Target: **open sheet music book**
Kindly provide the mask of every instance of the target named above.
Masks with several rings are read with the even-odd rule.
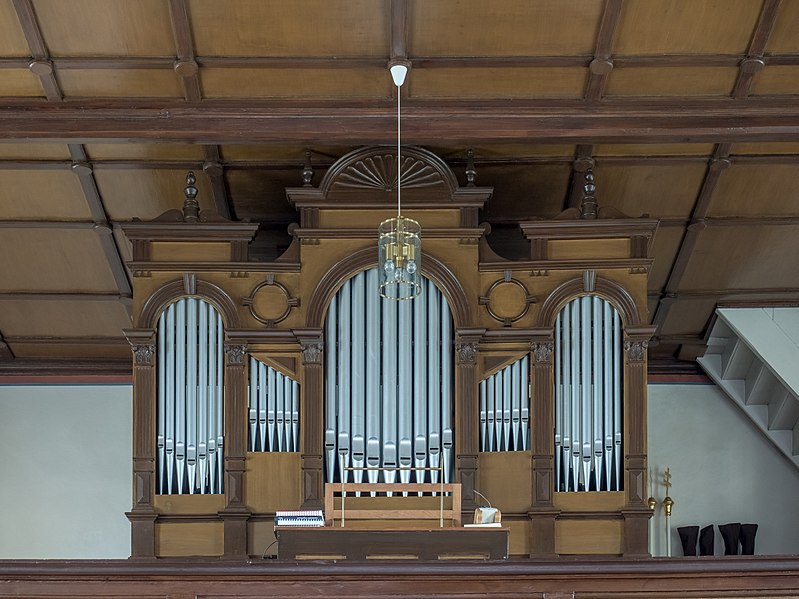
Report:
[[[325,525],[324,516],[322,510],[299,510],[295,511],[277,511],[274,520],[275,526],[323,527]]]

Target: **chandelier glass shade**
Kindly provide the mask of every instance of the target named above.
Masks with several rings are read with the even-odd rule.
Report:
[[[401,88],[408,70],[406,63],[394,62],[390,66],[390,71],[397,89],[397,156],[396,160],[397,172],[397,215],[380,223],[378,230],[378,279],[380,295],[388,299],[397,300],[414,299],[421,291],[421,228],[418,221],[401,216]]]

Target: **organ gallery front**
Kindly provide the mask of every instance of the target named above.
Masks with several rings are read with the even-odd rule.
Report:
[[[134,431],[131,524],[133,557],[263,555],[272,543],[275,512],[323,508],[326,484],[460,484],[462,522],[471,522],[475,508],[488,503],[502,511],[502,527],[509,530],[509,555],[545,556],[589,554],[636,556],[648,554],[646,390],[647,343],[653,333],[647,318],[648,251],[658,222],[603,209],[589,170],[581,203],[549,220],[519,221],[518,235],[530,249],[525,259],[504,259],[490,248],[480,214],[494,190],[477,186],[470,168],[463,186],[443,160],[423,148],[404,148],[401,167],[404,210],[422,229],[421,291],[413,300],[384,299],[378,292],[377,226],[392,215],[396,199],[396,150],[370,146],[341,157],[314,186],[310,172],[285,194],[300,220],[289,228],[292,244],[273,261],[254,261],[248,253],[259,223],[232,222],[200,209],[193,175],[188,175],[183,206],[148,222],[133,221],[122,227],[132,247],[131,271],[134,276],[133,327],[126,331],[133,353]],[[411,510],[431,500],[428,494],[389,491],[374,500]],[[347,525],[380,528],[396,524],[369,518]]]

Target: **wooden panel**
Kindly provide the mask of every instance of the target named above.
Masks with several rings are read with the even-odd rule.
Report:
[[[783,216],[799,216],[799,202],[796,195],[797,180],[799,180],[799,163],[772,165],[737,164],[722,174],[714,192],[708,216],[753,216],[760,215]]]
[[[600,206],[612,206],[633,217],[646,213],[660,217],[686,217],[690,214],[702,184],[707,165],[700,163],[674,166],[622,166],[603,164],[595,169],[598,202]]]
[[[486,97],[499,98],[578,98],[583,96],[588,70],[581,68],[543,67],[477,67],[466,69],[443,67],[434,69],[416,68],[406,84],[412,97],[421,98],[482,98]]]
[[[603,4],[600,0],[540,0],[533,2],[522,0],[495,0],[489,3],[454,0],[413,0],[409,8],[410,19],[409,46],[411,55],[434,56],[497,56],[520,55],[524,56],[583,55],[593,53]]]
[[[599,144],[593,147],[593,154],[595,157],[606,156],[638,156],[642,157],[659,156],[687,155],[694,156],[708,156],[712,154],[714,148],[714,144],[706,144]]]
[[[512,520],[503,516],[502,527],[509,529],[509,547],[508,552],[510,556],[529,556],[530,550],[530,521],[526,519],[522,520]]]
[[[626,67],[614,69],[610,74],[606,92],[607,96],[714,96],[730,94],[738,74],[738,67]]]
[[[170,69],[127,69],[105,70],[71,69],[59,71],[59,80],[65,97],[182,97],[183,93],[179,77]]]
[[[661,226],[657,231],[649,254],[654,257],[653,264],[648,277],[648,290],[662,290],[665,286],[685,232],[685,227],[667,227]]]
[[[204,556],[217,556],[222,555],[224,547],[223,526],[221,522],[196,523],[191,522],[179,523],[156,524],[156,556],[161,557]]]
[[[622,551],[623,520],[556,520],[555,537],[555,552],[561,555],[581,555],[591,554],[620,555]]]
[[[624,507],[625,499],[625,492],[558,492],[554,494],[553,503],[557,509],[570,512],[606,512],[619,511]]]
[[[130,360],[131,356],[130,345],[123,338],[118,342],[102,342],[98,339],[87,338],[85,343],[77,341],[73,343],[54,342],[52,338],[48,337],[40,340],[34,339],[16,340],[9,343],[16,359],[69,359],[85,361],[94,359],[99,360]]]
[[[766,45],[766,52],[778,54],[782,53],[791,54],[799,53],[799,35],[797,35],[797,23],[799,23],[799,4],[795,2],[785,2],[781,2],[778,10],[776,23]]]
[[[755,77],[752,90],[753,95],[799,94],[799,66],[791,65],[772,65],[765,68]]]
[[[43,97],[44,93],[38,78],[27,69],[17,68],[10,68],[1,70],[2,75],[0,78],[0,96],[21,97],[29,96],[36,97]]]
[[[530,509],[532,488],[531,475],[531,455],[529,451],[517,452],[484,452],[479,454],[478,459],[479,466],[476,490],[484,495],[490,501],[492,506],[498,508],[503,512],[525,512]],[[477,501],[480,505],[484,505],[483,500],[477,497]]]
[[[662,335],[703,335],[717,304],[718,298],[711,297],[707,298],[695,298],[677,299],[669,310],[668,315],[659,332]]]
[[[4,256],[0,263],[0,285],[7,290],[46,291],[57,289],[76,291],[87,290],[101,292],[117,291],[111,271],[104,256],[98,235],[90,229],[80,230],[26,228],[22,229],[4,229],[0,238],[0,255]]]
[[[535,216],[551,219],[562,211],[567,192],[572,169],[570,163],[557,165],[544,165],[532,167],[523,165],[502,167],[491,165],[482,166],[478,172],[480,186],[494,186],[494,193],[481,218],[488,220],[499,217],[510,220],[522,220]]]
[[[481,173],[480,160],[505,159],[546,158],[553,157],[573,159],[576,146],[569,144],[525,143],[516,144],[495,144],[487,145],[475,144],[470,146],[474,153],[474,158],[477,165],[479,179]],[[453,154],[451,147],[440,146],[425,146],[435,154],[449,160],[455,160],[466,161],[466,151],[459,154]]]
[[[70,160],[69,150],[66,144],[30,143],[8,142],[0,142],[0,159],[9,160],[30,160],[34,159],[45,160]]]
[[[122,303],[114,301],[88,301],[60,300],[56,303],[52,301],[29,299],[24,300],[11,300],[0,302],[0,328],[5,336],[68,337],[97,337],[120,338],[121,329],[130,327],[130,318]]]
[[[73,0],[66,2],[59,0],[32,0],[45,41],[52,56],[174,56],[175,52],[167,4],[160,0],[139,0],[132,2],[125,0]]]
[[[220,147],[221,157],[226,161],[259,162],[289,162],[295,164],[294,171],[296,178],[295,185],[301,185],[301,172],[305,159],[305,153],[309,148],[302,145],[295,145],[279,144],[275,145],[253,144],[227,144]],[[331,156],[342,156],[355,149],[355,146],[320,146],[314,143],[312,155],[312,166],[318,167],[320,162],[329,165],[331,161]]]
[[[628,258],[630,257],[630,244],[629,239],[603,239],[599,240],[552,240],[548,242],[548,257],[553,260],[570,259]]]
[[[216,516],[218,512],[224,509],[225,505],[225,498],[224,494],[199,494],[195,495],[154,495],[154,508],[161,514],[167,514],[172,515],[181,514],[188,515],[211,514]]]
[[[300,507],[302,500],[300,479],[301,471],[300,453],[290,452],[248,452],[246,462],[246,483],[244,489],[244,503],[252,510],[258,512],[273,512],[279,510],[295,510]]]
[[[279,69],[231,68],[216,68],[206,67],[201,70],[200,75],[203,94],[210,98],[384,98],[391,97],[393,84],[387,69],[370,67],[361,69],[345,68],[315,69],[309,68],[302,69],[292,68]]]
[[[199,145],[166,143],[161,144],[149,143],[91,143],[85,145],[86,152],[91,160],[195,160],[202,161],[205,157],[203,147]]]
[[[730,155],[753,154],[799,154],[799,143],[795,142],[768,142],[766,143],[740,143],[732,144]]]
[[[0,56],[17,57],[26,57],[30,56],[30,52],[15,11],[12,4],[12,0],[0,0]]]
[[[211,261],[226,262],[230,260],[231,251],[230,244],[225,242],[215,243],[187,243],[155,242],[151,244],[151,259],[154,261]]]
[[[91,213],[76,176],[66,168],[62,170],[31,171],[27,170],[0,170],[0,219],[63,220],[86,220],[91,218]]]
[[[623,5],[622,14],[613,54],[620,55],[665,54],[741,54],[745,53],[759,15],[762,2],[747,0],[693,0],[689,3],[682,0],[662,0],[656,3],[649,0],[626,0]]]
[[[727,289],[765,287],[799,287],[799,269],[794,258],[799,255],[799,225],[749,226],[743,225],[711,227],[702,232],[682,281],[681,288],[690,289]]]
[[[119,169],[99,167],[95,170],[95,177],[109,217],[114,220],[129,220],[135,216],[143,220],[150,220],[171,209],[181,209],[185,198],[184,194],[186,171],[161,169],[157,170]],[[214,205],[207,176],[203,172],[195,170],[198,192],[198,200],[202,209],[213,209]]]
[[[358,226],[365,226],[376,229],[381,221],[396,215],[396,205],[386,212],[341,210],[325,210],[320,213],[320,227],[343,228]],[[420,222],[423,228],[422,235],[425,227],[443,227],[456,228],[460,226],[460,214],[458,209],[415,211],[412,206],[406,208],[405,197],[403,192],[403,214]]]
[[[389,53],[388,36],[388,3],[365,0],[307,0],[300,6],[288,4],[281,0],[239,0],[220,2],[213,0],[190,0],[188,4],[194,40],[198,54],[208,56],[372,56],[387,58]]]

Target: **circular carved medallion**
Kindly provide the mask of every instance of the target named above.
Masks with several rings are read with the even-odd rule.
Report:
[[[535,298],[529,294],[524,284],[515,279],[508,277],[495,281],[489,288],[485,296],[480,298],[480,303],[485,306],[490,316],[508,326],[524,317],[528,312],[530,304],[535,302]]]
[[[249,297],[243,298],[243,305],[247,306],[255,319],[269,327],[273,327],[288,317],[292,308],[300,304],[297,299],[291,297],[287,288],[278,282],[272,277],[268,277],[265,281],[256,286]]]

